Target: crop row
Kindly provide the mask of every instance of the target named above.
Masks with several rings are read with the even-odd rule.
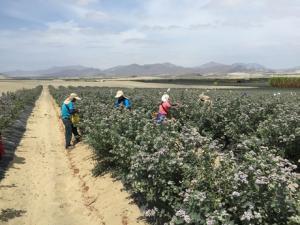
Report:
[[[271,78],[270,79],[270,85],[273,87],[290,88],[300,88],[300,77],[273,77]]]
[[[299,161],[300,119],[300,104],[299,93],[285,91],[280,93],[269,90],[227,91],[213,90],[206,93],[213,99],[213,105],[209,106],[198,100],[199,90],[171,90],[172,101],[181,103],[179,107],[170,113],[174,119],[165,125],[156,125],[151,114],[157,110],[160,97],[165,90],[159,89],[128,89],[124,90],[133,102],[133,110],[114,109],[113,104],[116,89],[111,88],[73,87],[56,89],[51,86],[50,91],[59,104],[71,92],[76,92],[84,99],[77,104],[81,111],[82,120],[80,126],[87,142],[93,147],[97,164],[93,172],[98,175],[110,171],[122,181],[144,210],[149,221],[156,224],[297,224],[299,220],[299,181],[295,172],[296,166],[291,163]]]
[[[27,107],[33,106],[35,102],[40,94],[42,90],[42,86],[38,86],[38,87],[31,89],[25,89],[12,92],[3,93],[0,97],[0,132],[4,129],[13,121],[19,117],[20,113]]]

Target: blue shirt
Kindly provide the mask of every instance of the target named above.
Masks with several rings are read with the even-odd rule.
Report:
[[[61,115],[63,119],[68,119],[72,116],[70,115],[73,114],[75,110],[73,102],[70,101],[67,105],[65,102],[64,102],[61,107]]]
[[[117,99],[115,102],[115,108],[117,108],[121,105],[119,104],[123,104],[126,109],[130,109],[131,107],[131,103],[129,99],[125,98],[121,100]]]

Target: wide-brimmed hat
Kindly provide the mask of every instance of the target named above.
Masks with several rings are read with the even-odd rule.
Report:
[[[199,95],[199,99],[202,101],[206,101],[210,100],[210,97],[206,95],[205,96],[203,92],[202,94]]]
[[[120,91],[117,91],[115,98],[121,98],[119,97],[124,96],[124,94],[122,90],[118,90]]]
[[[164,94],[161,99],[162,102],[167,102],[169,99],[170,98],[168,94]]]
[[[77,100],[81,100],[80,96],[79,98],[78,95],[75,93],[71,93],[69,97],[70,99],[71,100],[76,99]]]

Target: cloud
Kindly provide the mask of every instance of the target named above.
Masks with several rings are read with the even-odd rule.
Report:
[[[213,0],[209,1],[207,5],[204,7],[230,7],[228,8],[238,7],[248,2],[246,1],[248,0]]]
[[[176,25],[165,26],[155,25],[151,26],[149,25],[145,25],[140,28],[141,30],[150,31],[163,31],[172,30],[179,29],[183,29],[184,27]]]
[[[119,36],[122,41],[123,42],[127,42],[129,40],[142,40],[146,39],[146,37],[145,33],[141,32],[137,30],[133,29],[134,30],[130,30],[123,32],[120,33]]]
[[[125,44],[140,45],[141,45],[145,47],[153,47],[158,45],[159,43],[158,41],[149,39],[145,39],[133,38],[128,38],[130,39],[126,39],[122,42]]]
[[[20,0],[16,1],[4,0],[0,2],[0,68],[18,68],[23,58],[27,57],[23,65],[28,68],[50,66],[57,64],[83,64],[103,68],[118,64],[137,63],[148,63],[162,61],[171,61],[180,65],[195,66],[212,60],[227,63],[239,61],[265,63],[268,67],[277,66],[283,67],[294,64],[300,64],[297,60],[300,53],[299,41],[300,37],[300,2],[296,0],[290,0],[288,5],[285,0],[204,0],[200,1],[190,0],[151,0],[147,1],[127,0],[122,1],[114,0],[54,0],[41,3],[34,0]]]
[[[90,20],[97,21],[102,21],[108,19],[109,17],[106,13],[99,11],[94,11],[90,10],[92,11],[87,11],[85,15],[86,18]]]
[[[99,1],[97,0],[76,0],[76,2],[77,4],[82,6],[86,6],[92,3],[96,3]]]
[[[96,22],[101,22],[106,21],[110,19],[110,17],[107,13],[100,10],[97,10],[79,6],[77,5],[69,5],[68,8],[77,18],[76,18],[78,21],[81,20],[81,22],[86,20]]]

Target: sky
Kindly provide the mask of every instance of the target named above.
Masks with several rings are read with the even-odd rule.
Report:
[[[44,69],[54,66],[81,65],[103,69],[115,66],[135,63],[144,64],[168,62],[184,66],[197,66],[212,61],[229,64],[237,62],[252,63],[259,63],[271,68],[284,68],[300,66],[300,0],[165,0],[0,0],[0,71],[17,70],[15,69],[28,70]]]

